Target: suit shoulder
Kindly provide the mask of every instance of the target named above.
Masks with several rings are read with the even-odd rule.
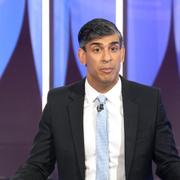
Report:
[[[64,86],[60,87],[57,87],[49,90],[48,95],[49,96],[51,97],[61,95],[65,95],[68,91],[68,86]]]
[[[159,91],[159,88],[152,86],[150,86],[143,84],[137,82],[131,81],[128,80],[129,85],[133,88],[137,89],[137,90],[152,91]]]
[[[152,86],[145,85],[137,82],[127,80],[123,80],[126,85],[128,88],[129,93],[132,94],[136,95],[137,98],[137,96],[140,97],[147,97],[149,98],[155,96],[153,97],[157,96],[156,97],[160,94],[160,92],[159,88]]]
[[[48,93],[48,99],[52,99],[63,98],[63,99],[67,97],[69,94],[76,93],[77,90],[78,92],[80,88],[81,90],[83,86],[83,82],[85,81],[81,80],[76,82],[75,82],[68,85],[66,85],[64,86],[51,89]]]

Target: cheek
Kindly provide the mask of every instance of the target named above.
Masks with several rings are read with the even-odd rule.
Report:
[[[98,65],[97,64],[93,62],[94,63],[90,62],[92,63],[88,63],[87,67],[87,71],[90,76],[96,77],[100,75],[98,71]]]
[[[87,65],[87,70],[92,73],[95,73],[97,71],[97,67],[95,63],[89,62]]]
[[[122,62],[121,57],[120,55],[115,58],[115,62],[117,66],[120,66],[121,62]]]
[[[98,63],[96,62],[98,62],[97,59],[92,58],[94,57],[88,57],[87,62],[87,67],[91,69],[96,69],[98,67]]]
[[[121,68],[121,60],[119,59],[120,60],[116,60],[114,65],[115,65],[116,72],[117,70],[119,72]]]

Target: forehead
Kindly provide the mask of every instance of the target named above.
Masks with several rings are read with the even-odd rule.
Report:
[[[119,43],[119,35],[115,34],[111,35],[109,35],[103,36],[99,38],[96,38],[87,43],[87,46],[98,45],[98,44],[101,45],[105,45],[103,46],[109,45],[113,43]]]

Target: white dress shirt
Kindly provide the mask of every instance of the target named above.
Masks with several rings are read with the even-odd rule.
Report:
[[[106,103],[108,111],[108,128],[109,148],[109,180],[125,180],[125,168],[124,137],[124,125],[123,108],[121,88],[121,81],[120,78],[112,89],[103,95],[105,95],[107,99]],[[90,85],[86,79],[85,84],[85,88],[84,111],[83,119],[84,129],[84,133],[85,155],[85,164],[86,168],[85,173],[85,180],[95,180],[96,176],[96,121],[97,109],[97,105],[95,100],[100,93],[93,89]]]

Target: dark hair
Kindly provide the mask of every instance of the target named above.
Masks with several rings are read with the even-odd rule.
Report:
[[[110,21],[109,21],[105,19],[99,18],[95,18],[97,19],[93,19],[85,24],[86,25],[82,26],[78,34],[78,38],[79,46],[82,48],[84,48],[87,43],[94,39],[109,35],[117,34],[119,35],[120,45],[121,47],[124,46],[123,42],[123,38],[120,32],[117,28],[115,24]]]

